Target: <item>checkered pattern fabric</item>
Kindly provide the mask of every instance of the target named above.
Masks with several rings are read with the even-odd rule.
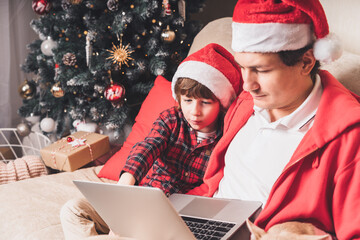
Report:
[[[183,193],[201,184],[204,173],[212,150],[220,138],[222,133],[222,128],[218,129],[215,137],[203,140],[198,145],[195,131],[188,124],[183,116],[182,112],[175,107],[173,107],[161,113],[159,118],[154,123],[151,131],[144,141],[137,143],[131,151],[123,170],[132,174],[140,185],[160,188],[168,195],[176,192]],[[149,168],[151,170],[148,174]]]

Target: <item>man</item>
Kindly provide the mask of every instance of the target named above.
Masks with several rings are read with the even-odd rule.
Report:
[[[231,106],[225,118],[224,135],[214,150],[204,177],[204,184],[188,192],[191,194],[248,200],[256,200],[264,202],[264,207],[255,224],[266,230],[276,224],[291,221],[307,222],[339,239],[360,239],[360,148],[360,98],[346,89],[329,73],[318,69],[319,65],[318,60],[331,61],[340,56],[341,51],[329,32],[326,17],[319,0],[302,1],[298,0],[267,1],[261,0],[239,0],[234,10],[232,47],[235,52],[235,58],[242,70],[243,84],[243,91]]]

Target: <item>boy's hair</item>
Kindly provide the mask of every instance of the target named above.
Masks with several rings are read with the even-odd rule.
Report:
[[[278,54],[283,63],[288,66],[293,66],[299,62],[304,54],[310,49],[313,48],[313,45],[311,44],[303,48],[297,50],[293,50],[285,51],[278,52]],[[318,73],[320,65],[320,62],[317,60],[313,68],[310,73],[310,75],[313,81],[315,81],[316,77],[317,72]]]
[[[176,100],[180,103],[181,98],[181,95],[184,95],[188,97],[210,99],[218,101],[217,97],[214,94],[211,90],[199,82],[189,78],[178,78],[178,79],[175,84],[174,91],[176,96]]]

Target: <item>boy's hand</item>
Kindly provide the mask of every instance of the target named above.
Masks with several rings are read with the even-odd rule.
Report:
[[[117,184],[126,185],[134,185],[136,181],[133,175],[127,172],[124,172],[121,176]]]

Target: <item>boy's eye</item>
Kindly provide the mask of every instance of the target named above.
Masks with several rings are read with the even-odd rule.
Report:
[[[193,100],[191,99],[183,99],[184,102],[191,102]]]
[[[202,101],[203,104],[212,104],[212,102],[210,101]]]

